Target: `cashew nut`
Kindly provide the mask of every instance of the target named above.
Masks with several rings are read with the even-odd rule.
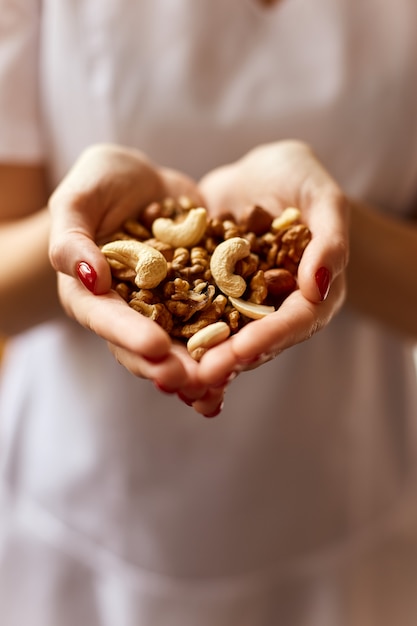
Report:
[[[287,228],[292,225],[299,222],[301,217],[301,213],[299,209],[294,207],[287,207],[281,214],[273,220],[271,226],[274,231],[276,231]]]
[[[204,327],[198,331],[188,340],[187,345],[188,352],[197,360],[199,360],[204,352],[210,348],[222,342],[228,338],[231,332],[228,324],[222,321],[218,321]]]
[[[160,217],[153,222],[152,229],[153,236],[161,241],[170,245],[175,248],[182,247],[190,247],[196,245],[204,235],[207,224],[207,212],[205,208],[199,207],[188,211],[186,217],[183,221],[177,222],[169,218]]]
[[[101,250],[108,259],[113,259],[136,271],[135,284],[140,288],[151,289],[157,286],[167,276],[167,263],[165,257],[156,249],[144,243],[139,242],[135,240],[116,240],[103,245]]]
[[[274,306],[270,306],[258,304],[229,296],[229,299],[234,308],[247,317],[253,319],[259,319],[275,311]]]
[[[237,261],[242,259],[250,254],[250,242],[240,237],[233,237],[222,242],[214,249],[210,262],[210,269],[214,280],[221,291],[227,295],[235,297],[239,297],[245,292],[247,285],[243,277],[233,273]]]

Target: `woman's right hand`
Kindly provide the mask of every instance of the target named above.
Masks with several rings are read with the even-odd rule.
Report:
[[[174,344],[166,332],[154,322],[134,311],[111,288],[112,281],[109,265],[96,242],[104,239],[116,231],[126,219],[136,215],[151,202],[169,196],[187,195],[194,203],[202,200],[194,182],[181,173],[156,166],[139,151],[112,145],[96,145],[84,152],[52,195],[49,204],[52,221],[49,252],[52,265],[58,273],[58,290],[62,306],[69,316],[107,341],[116,359],[134,375],[150,379],[163,391],[176,392],[199,412],[208,415],[215,413],[223,398],[224,387],[210,388],[200,383],[197,373],[197,364],[191,358],[184,347]]]

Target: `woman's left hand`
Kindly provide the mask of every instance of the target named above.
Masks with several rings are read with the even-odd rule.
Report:
[[[290,294],[277,311],[247,325],[225,342],[209,350],[203,357],[200,364],[199,375],[204,384],[215,384],[231,373],[254,367],[269,360],[284,350],[309,338],[326,325],[339,310],[345,298],[345,269],[348,257],[348,204],[340,188],[315,155],[308,145],[297,141],[283,141],[261,146],[253,150],[236,163],[218,168],[207,175],[200,181],[200,188],[211,215],[219,215],[226,210],[233,213],[238,220],[240,214],[247,206],[260,205],[276,216],[289,206],[294,206],[300,209],[303,221],[310,229],[312,236],[299,265],[298,276],[299,289]]]

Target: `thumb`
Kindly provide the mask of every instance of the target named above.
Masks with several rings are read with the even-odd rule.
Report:
[[[81,280],[93,293],[100,294],[106,293],[111,288],[111,273],[107,262],[95,241],[112,233],[129,217],[138,211],[149,202],[161,196],[163,189],[163,183],[155,166],[141,153],[116,146],[98,145],[86,150],[81,156],[51,196],[48,204],[52,219],[49,250],[50,261],[55,270],[73,276],[78,276]]]
[[[51,228],[49,250],[49,258],[52,265],[55,270],[78,278],[88,290],[97,295],[106,293],[111,289],[112,279],[109,264],[97,245],[91,237],[91,223],[89,224],[85,211],[55,210],[55,204],[60,202],[59,197],[52,195],[50,202],[50,208],[55,213]]]
[[[301,260],[298,272],[298,282],[302,293],[310,302],[317,303],[326,299],[332,284],[346,268],[348,257],[348,221],[347,217],[349,209],[348,204],[343,195],[334,196],[324,196],[314,201],[310,211],[309,224],[312,235],[312,239],[305,250]]]

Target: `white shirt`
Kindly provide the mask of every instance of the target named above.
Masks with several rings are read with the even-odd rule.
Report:
[[[160,395],[149,382],[135,379],[116,364],[103,342],[70,322],[45,324],[14,340],[6,362],[0,406],[1,454],[4,483],[3,547],[0,563],[0,620],[8,626],[64,626],[77,623],[105,626],[275,626],[404,625],[417,597],[407,586],[417,581],[416,438],[417,392],[411,347],[368,321],[346,310],[318,335],[257,370],[238,377],[230,387],[221,417],[206,421],[172,397]],[[0,0],[0,155],[4,160],[47,161],[56,184],[86,145],[103,140],[138,146],[157,161],[197,177],[262,142],[295,136],[310,142],[345,190],[392,212],[409,212],[417,191],[417,94],[410,87],[417,75],[417,5],[411,0],[382,5],[376,0],[287,0],[266,11],[251,0],[42,0]],[[397,574],[387,594],[379,594],[394,563]]]

